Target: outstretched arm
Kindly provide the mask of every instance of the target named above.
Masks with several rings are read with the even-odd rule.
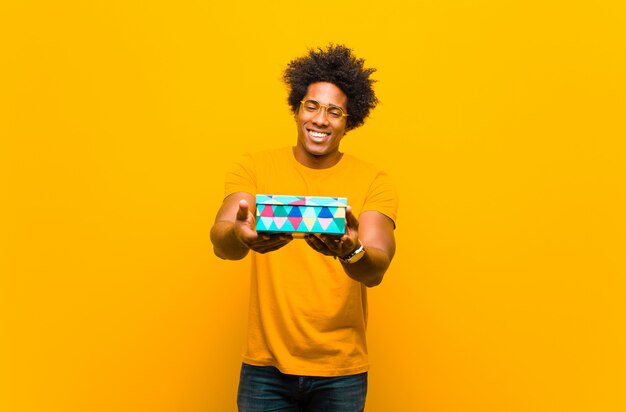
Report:
[[[326,255],[345,258],[362,245],[365,251],[364,256],[356,262],[352,263],[341,262],[344,270],[347,275],[369,287],[375,286],[381,283],[384,275],[390,264],[395,252],[394,224],[392,220],[380,212],[374,211],[366,211],[361,214],[358,219],[353,215],[350,206],[346,212],[346,233],[340,237],[328,235],[310,235],[305,238],[308,244],[314,249]]]
[[[244,258],[251,249],[259,253],[266,253],[281,248],[292,240],[292,236],[283,234],[259,235],[255,230],[255,217],[249,205],[256,203],[252,194],[244,192],[236,192],[226,197],[216,216],[215,222],[211,230],[211,238],[214,248],[214,253],[222,259],[237,260]]]

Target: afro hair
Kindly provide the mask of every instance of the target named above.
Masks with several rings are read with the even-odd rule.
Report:
[[[283,79],[289,88],[288,102],[293,112],[297,113],[302,100],[305,96],[310,84],[318,82],[329,82],[338,87],[347,97],[347,110],[348,114],[346,128],[350,130],[358,127],[363,124],[371,109],[375,107],[378,102],[372,87],[374,80],[369,76],[377,70],[373,68],[364,68],[364,59],[357,59],[349,48],[343,45],[336,45],[330,44],[325,50],[321,48],[309,50],[309,54],[291,61],[284,72]]]

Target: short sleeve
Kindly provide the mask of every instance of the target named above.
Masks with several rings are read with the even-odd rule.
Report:
[[[255,195],[257,186],[255,162],[251,155],[244,155],[230,167],[226,174],[225,183],[225,197],[236,192],[245,192]]]
[[[385,172],[379,171],[371,184],[367,193],[364,205],[361,211],[372,210],[377,211],[387,216],[393,221],[395,227],[399,202],[398,193],[391,179]]]

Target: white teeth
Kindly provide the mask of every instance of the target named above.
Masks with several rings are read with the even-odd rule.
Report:
[[[316,137],[325,137],[329,135],[329,133],[324,133],[312,131],[310,131],[311,136]]]

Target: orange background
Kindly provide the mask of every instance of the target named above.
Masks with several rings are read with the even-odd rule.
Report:
[[[626,8],[622,1],[497,1],[493,0],[288,2],[130,1],[85,2],[64,0],[56,2],[3,2],[0,6],[0,158],[2,203],[0,249],[0,411],[233,411],[246,318],[249,261],[223,262],[213,256],[208,234],[221,198],[225,168],[244,151],[294,144],[296,133],[279,76],[288,61],[313,46],[344,42],[377,71],[379,104],[364,127],[348,134],[342,149],[378,164],[393,176],[401,192],[397,256],[382,285],[370,290],[370,411],[483,412],[626,411],[626,257],[626,125]]]

